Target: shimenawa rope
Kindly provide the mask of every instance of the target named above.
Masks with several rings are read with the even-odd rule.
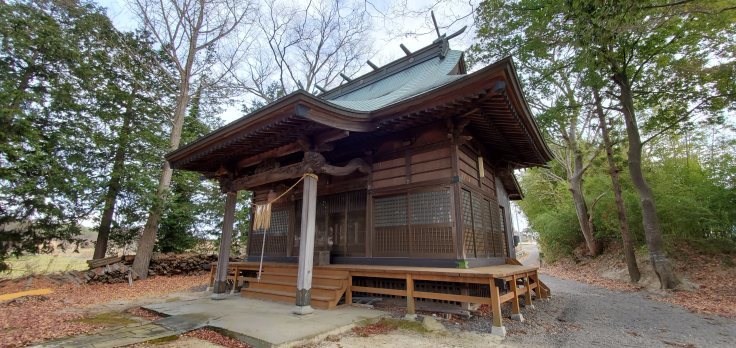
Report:
[[[270,227],[271,219],[271,204],[277,201],[297,186],[306,177],[311,177],[318,181],[318,175],[311,173],[305,173],[301,178],[285,191],[275,198],[262,205],[258,204],[254,204],[255,211],[254,216],[254,222],[253,231],[263,229],[262,247],[261,252],[257,280],[260,281],[262,272],[263,259],[265,250],[266,232]]]

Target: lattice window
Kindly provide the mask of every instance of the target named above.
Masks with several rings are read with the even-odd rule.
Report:
[[[483,221],[483,227],[481,235],[483,235],[479,239],[483,242],[482,249],[484,251],[478,253],[485,257],[490,257],[494,255],[493,246],[493,231],[492,218],[490,206],[491,206],[491,201],[488,199],[484,199],[482,206],[482,213],[481,217]],[[481,249],[480,245],[478,249]]]
[[[374,199],[374,227],[402,226],[407,225],[407,195],[399,195],[397,196],[393,196],[377,198]]]
[[[473,221],[472,198],[471,192],[463,189],[462,192],[462,200],[463,222],[463,230],[464,248],[465,252],[468,257],[476,257],[474,241]]]
[[[451,223],[451,209],[448,190],[438,192],[418,192],[410,194],[411,224],[415,225],[422,224],[447,224]]]
[[[500,257],[505,257],[507,254],[507,229],[505,209],[503,206],[498,206],[499,210],[500,219],[499,220],[500,224],[500,228],[499,230],[500,234],[499,239],[500,246],[497,250],[499,254],[496,255]]]
[[[346,196],[347,221],[346,226],[346,238],[342,239],[348,244],[344,248],[346,256],[365,256],[366,240],[366,191],[361,191],[349,192]]]
[[[249,255],[254,256],[260,256],[263,247],[265,256],[286,256],[287,244],[287,237],[289,226],[289,219],[290,211],[288,206],[273,207],[271,218],[271,224],[265,235],[265,247],[262,245],[264,236],[264,229],[254,230],[250,240],[251,242]]]
[[[452,232],[452,223],[449,190],[426,192],[422,191],[384,197],[374,198],[374,235],[373,248],[375,256],[414,257],[450,257],[454,255],[454,240]]]
[[[332,254],[340,256],[365,256],[366,203],[366,191],[361,190],[341,193],[325,196],[317,197],[315,219],[315,250],[329,250]],[[292,246],[292,256],[298,256],[301,233],[301,217],[302,201],[295,201],[295,225]]]
[[[467,257],[506,257],[506,233],[503,213],[502,211],[503,207],[499,207],[495,201],[483,195],[463,189],[462,194],[463,228],[464,246]]]

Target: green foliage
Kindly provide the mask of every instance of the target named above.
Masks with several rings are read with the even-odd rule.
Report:
[[[0,3],[0,128],[0,225],[3,231],[0,260],[10,253],[17,254],[49,250],[51,238],[73,240],[80,232],[79,223],[97,206],[101,185],[100,168],[104,167],[106,153],[96,146],[98,140],[104,138],[104,122],[96,116],[95,107],[88,101],[95,98],[95,77],[100,75],[106,60],[105,42],[109,41],[112,26],[102,11],[91,5],[40,1],[30,2]]]
[[[153,190],[161,156],[166,150],[165,133],[167,125],[166,118],[171,99],[167,92],[171,82],[146,68],[159,58],[145,33],[120,33],[114,28],[102,9],[84,2],[68,1],[21,1],[8,4],[0,3],[0,104],[0,227],[3,231],[0,259],[12,254],[32,253],[52,250],[51,240],[74,240],[80,231],[79,222],[94,219],[115,176],[120,182],[112,239],[123,245],[137,231]],[[123,152],[124,165],[114,173],[112,159],[120,148]]]
[[[622,119],[622,85],[631,90],[631,113],[636,118],[645,146],[643,160],[644,174],[654,193],[663,232],[669,240],[683,239],[702,244],[734,240],[736,232],[734,191],[735,187],[734,133],[731,125],[735,103],[736,29],[735,12],[728,1],[591,0],[487,0],[479,7],[476,19],[478,41],[471,49],[471,62],[490,62],[511,54],[515,58],[531,106],[557,158],[548,169],[532,169],[524,173],[521,182],[526,194],[520,205],[528,217],[533,229],[538,231],[545,251],[551,255],[563,255],[578,245],[582,238],[565,180],[570,178],[569,163],[576,146],[567,139],[577,129],[580,133],[578,149],[587,154],[595,152],[595,122],[583,122],[592,104],[591,87],[600,90],[610,119],[615,158],[619,168],[627,168],[626,139]],[[601,156],[591,162],[583,177],[583,190],[599,239],[619,238],[617,216],[605,159]],[[644,241],[639,196],[627,172],[620,172],[624,198],[632,235],[639,244]]]
[[[567,183],[563,181],[554,179],[546,175],[543,169],[530,169],[521,177],[520,185],[527,194],[524,200],[517,202],[526,215],[532,229],[539,232],[539,241],[546,253],[545,256],[553,260],[563,255],[568,254],[583,241],[575,210],[567,188]]]
[[[719,173],[717,164],[731,161],[733,147],[727,147],[716,153],[712,160],[703,160],[710,152],[709,143],[690,143],[688,151],[676,137],[670,142],[658,142],[651,145],[651,151],[662,156],[644,163],[645,173],[658,203],[658,213],[661,220],[663,235],[672,245],[684,241],[705,252],[714,253],[736,253],[736,187]],[[551,169],[532,169],[523,173],[520,183],[526,194],[519,205],[527,216],[532,229],[540,233],[540,242],[547,253],[553,258],[568,254],[583,241],[571,201],[564,182],[545,173],[554,169],[554,165]],[[593,208],[597,237],[602,240],[620,240],[615,204],[607,172],[608,168],[604,161],[596,161],[586,176],[585,187],[589,195],[589,207],[598,194],[604,194]],[[644,244],[643,229],[641,225],[641,212],[636,193],[626,172],[621,173],[623,193],[633,238],[639,246]],[[710,132],[706,127],[701,133]]]

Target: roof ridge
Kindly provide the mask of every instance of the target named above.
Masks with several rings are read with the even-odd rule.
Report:
[[[387,77],[437,57],[444,58],[450,49],[448,39],[436,40],[429,45],[424,47],[419,50],[391,62],[377,69],[357,77],[346,83],[338,86],[318,95],[319,98],[327,100],[335,99]]]

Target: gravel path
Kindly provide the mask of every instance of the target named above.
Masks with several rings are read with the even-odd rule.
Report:
[[[736,320],[719,317],[695,314],[676,306],[647,299],[647,292],[618,292],[573,281],[546,276],[541,279],[551,287],[553,296],[549,301],[537,301],[535,310],[521,309],[527,321],[521,323],[505,320],[509,333],[504,343],[511,345],[521,344],[534,346],[577,347],[736,347]],[[531,257],[525,261],[532,263],[536,261]]]

